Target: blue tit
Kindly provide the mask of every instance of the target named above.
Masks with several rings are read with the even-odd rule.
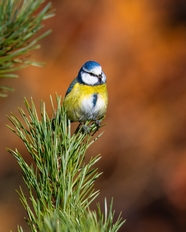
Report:
[[[99,120],[105,116],[107,108],[108,102],[108,95],[106,83],[106,76],[102,70],[100,64],[94,61],[87,61],[81,68],[76,78],[72,82],[69,87],[66,93],[63,103],[67,113],[67,118],[72,122],[84,122],[88,120],[97,122],[99,126]]]

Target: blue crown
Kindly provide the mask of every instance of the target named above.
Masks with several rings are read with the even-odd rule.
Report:
[[[100,64],[94,61],[89,61],[85,63],[82,68],[83,69],[86,71],[90,71],[96,67],[100,67]]]

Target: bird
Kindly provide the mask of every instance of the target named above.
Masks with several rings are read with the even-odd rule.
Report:
[[[100,64],[94,61],[87,61],[80,69],[76,78],[72,81],[67,90],[64,99],[63,104],[66,110],[67,118],[72,122],[78,122],[82,123],[87,121],[95,121],[98,126],[100,126],[100,121],[105,115],[107,110],[108,100],[108,95],[106,81],[106,76],[104,73]]]

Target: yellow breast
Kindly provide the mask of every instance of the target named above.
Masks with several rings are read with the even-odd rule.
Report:
[[[80,121],[93,120],[97,120],[101,118],[105,115],[108,103],[108,96],[106,84],[99,85],[93,86],[89,86],[77,83],[73,86],[72,91],[67,94],[67,95],[64,100],[63,104],[66,109],[67,113],[67,117],[72,121]]]

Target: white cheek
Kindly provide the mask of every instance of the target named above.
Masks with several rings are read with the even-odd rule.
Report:
[[[81,74],[82,78],[82,81],[86,84],[91,85],[95,85],[96,84],[98,80],[96,76],[92,76],[87,73],[82,72]]]

